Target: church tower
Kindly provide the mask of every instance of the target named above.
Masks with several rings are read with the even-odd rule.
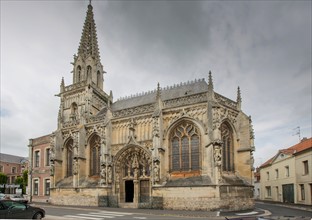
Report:
[[[71,85],[66,86],[63,78],[60,87],[60,92],[57,96],[61,97],[61,100],[58,118],[58,129],[74,125],[86,123],[104,107],[108,106],[110,96],[103,91],[104,71],[101,63],[97,38],[96,26],[94,19],[93,8],[90,1],[88,7],[86,17],[84,24],[79,46],[78,53],[74,55],[74,60],[71,64],[73,65],[73,81]]]

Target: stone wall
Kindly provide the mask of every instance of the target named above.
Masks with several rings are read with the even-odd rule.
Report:
[[[97,187],[99,188],[73,188],[59,189],[57,188],[51,189],[50,194],[51,192],[51,198],[50,203],[56,205],[64,205],[85,206],[109,206],[109,198],[108,193],[110,189]]]
[[[221,193],[221,198],[219,195],[219,188],[215,186],[202,186],[200,187],[175,187],[159,188],[153,189],[153,194],[154,196],[158,195],[158,201],[161,196],[162,198],[162,209],[183,210],[200,210],[204,211],[225,210],[243,210],[250,209],[254,207],[254,201],[251,194],[246,193],[246,191],[249,191],[249,187],[233,187],[220,190],[226,190],[225,194]],[[157,204],[157,208],[160,208],[160,204]]]

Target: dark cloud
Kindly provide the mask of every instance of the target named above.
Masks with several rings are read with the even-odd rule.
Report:
[[[106,71],[104,86],[106,92],[113,91],[114,99],[139,92],[155,89],[158,81],[162,87],[200,78],[207,78],[211,69],[216,91],[232,99],[236,99],[237,86],[241,87],[243,102],[243,111],[252,116],[256,138],[256,150],[255,158],[265,155],[269,157],[279,148],[295,144],[298,139],[292,135],[292,129],[298,126],[302,126],[302,136],[311,136],[311,1],[92,1],[97,27],[101,59]],[[6,100],[4,108],[11,113],[10,119],[2,123],[1,142],[1,150],[10,153],[10,149],[22,149],[27,153],[27,139],[46,134],[55,129],[57,112],[59,101],[54,95],[58,92],[60,80],[63,75],[67,86],[72,80],[71,69],[72,55],[77,52],[88,2],[80,1],[1,1],[1,100]],[[10,142],[14,135],[8,134],[16,129],[12,126],[18,119],[20,124],[19,129],[27,131],[29,124],[36,122],[36,128],[30,132],[19,132],[18,142]]]

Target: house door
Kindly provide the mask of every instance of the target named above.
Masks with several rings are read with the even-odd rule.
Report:
[[[282,185],[283,191],[283,202],[286,203],[294,203],[294,185],[292,184],[284,184],[286,185]]]
[[[131,202],[133,202],[134,194],[134,185],[133,180],[128,180],[126,181],[125,182],[125,202],[133,203]]]

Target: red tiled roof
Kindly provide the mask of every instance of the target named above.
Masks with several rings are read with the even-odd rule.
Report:
[[[307,139],[301,141],[301,142],[286,149],[282,149],[278,151],[278,152],[275,156],[271,158],[260,166],[260,168],[265,167],[271,164],[274,160],[280,153],[287,154],[296,154],[310,148],[312,148],[312,138]]]

